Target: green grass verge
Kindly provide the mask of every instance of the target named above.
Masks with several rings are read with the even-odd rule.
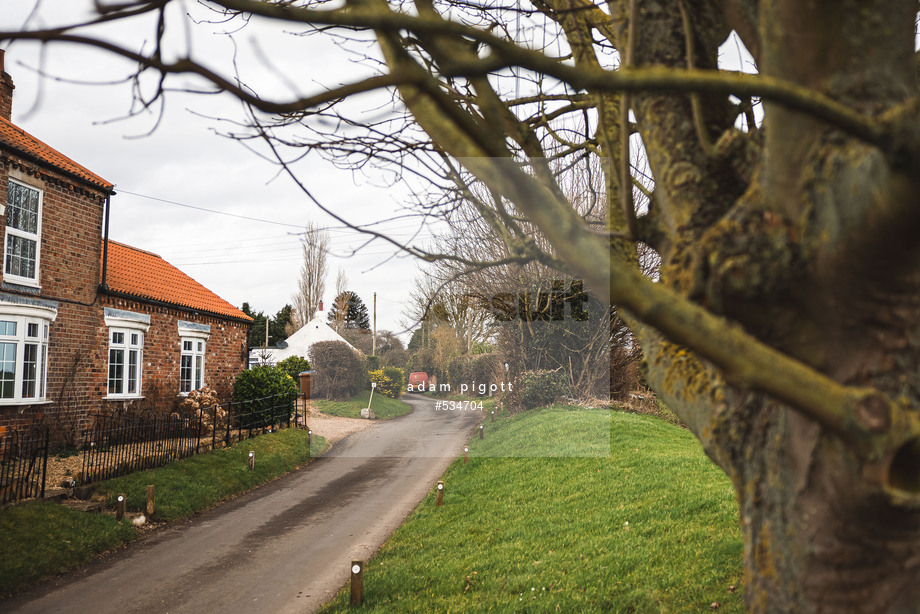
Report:
[[[40,578],[65,572],[89,561],[99,553],[107,551],[131,540],[135,534],[135,529],[130,522],[119,523],[110,515],[85,513],[69,509],[55,503],[31,502],[10,507],[0,511],[0,579],[0,595],[7,594]]]
[[[487,425],[485,440],[471,440],[469,464],[458,458],[445,474],[444,506],[436,508],[434,490],[370,561],[364,575],[364,612],[702,612],[718,601],[720,612],[743,612],[740,584],[742,544],[734,494],[729,480],[711,463],[690,433],[647,416],[584,409],[572,420],[572,410],[555,408],[516,415]],[[590,442],[610,439],[609,451],[599,458],[507,457],[519,453],[524,438],[540,447],[542,439],[582,432]],[[351,612],[345,590],[323,612]],[[577,441],[560,448],[571,453],[577,448]]]
[[[312,450],[308,449],[308,433],[297,429],[287,429],[239,442],[231,447],[181,460],[162,467],[102,482],[97,485],[96,492],[105,495],[111,505],[119,492],[127,495],[127,511],[143,511],[146,506],[146,485],[153,484],[156,488],[156,521],[173,521],[207,509],[221,501],[278,477],[305,463],[312,456],[320,455],[328,447],[324,438],[315,435],[312,440]],[[134,539],[138,532],[129,521],[117,522],[112,514],[78,512],[56,504],[40,502],[12,506],[0,511],[0,596],[14,593],[43,578],[71,570],[100,554]],[[255,470],[248,470],[248,451],[255,453]]]
[[[152,484],[156,488],[156,520],[173,521],[212,507],[228,496],[247,491],[254,487],[277,478],[310,459],[307,432],[297,429],[285,429],[267,436],[259,436],[239,442],[230,447],[195,456],[156,469],[134,473],[99,483],[95,492],[106,496],[108,505],[114,505],[117,494],[126,494],[127,510],[143,511],[146,506],[146,486]],[[323,444],[318,437],[313,440],[313,456],[321,453]],[[249,451],[254,453],[254,470],[248,470]]]
[[[330,415],[351,418],[361,418],[360,413],[362,409],[367,408],[371,392],[367,390],[358,393],[347,401],[333,401],[322,399],[316,399],[312,401],[313,405],[322,412]],[[375,392],[373,397],[372,406],[375,416],[379,419],[390,419],[411,413],[412,409],[409,405],[399,400],[393,399]]]

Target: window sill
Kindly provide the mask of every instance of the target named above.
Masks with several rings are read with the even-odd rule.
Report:
[[[44,405],[51,404],[52,400],[42,399],[0,399],[0,407],[19,406],[25,406]]]
[[[178,393],[178,397],[183,398],[188,398],[191,391],[189,392],[180,392]],[[201,389],[206,387],[208,386],[207,384],[203,384],[200,388],[194,390],[200,393]]]
[[[145,398],[143,395],[128,396],[124,395],[120,395],[116,396],[109,395],[102,398],[102,400],[107,401],[126,401],[141,400]]]
[[[40,294],[42,288],[40,283],[28,283],[22,280],[15,280],[5,276],[2,280],[2,288],[6,290],[17,291],[32,294]]]

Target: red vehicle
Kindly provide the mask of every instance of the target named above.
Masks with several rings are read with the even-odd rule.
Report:
[[[409,374],[408,383],[411,387],[411,391],[416,392],[423,392],[429,389],[429,378],[427,372],[413,372]]]

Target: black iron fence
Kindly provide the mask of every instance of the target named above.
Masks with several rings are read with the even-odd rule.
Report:
[[[84,444],[83,468],[78,480],[84,484],[164,465],[173,460],[193,455],[197,452],[200,439],[200,420],[185,415],[133,417],[113,416],[98,419],[94,427],[84,433]]]
[[[13,431],[4,437],[0,437],[0,505],[15,500],[44,496],[48,454],[49,432],[47,428],[35,428],[24,431]]]
[[[82,437],[84,450],[83,468],[79,479],[82,485],[164,465],[173,460],[186,457],[230,444],[245,438],[302,422],[297,400],[300,395],[292,393],[271,396],[244,402],[232,402],[197,409],[193,414],[161,416],[113,416],[98,419],[94,427],[84,432]]]

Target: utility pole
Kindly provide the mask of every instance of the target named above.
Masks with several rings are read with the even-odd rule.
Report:
[[[376,297],[377,293],[375,291],[373,294],[373,324],[372,355],[376,356],[376,319]]]
[[[472,353],[472,309],[468,307],[467,310],[467,326],[468,346],[467,353],[470,354]]]
[[[263,347],[267,349],[268,345],[269,335],[269,319],[270,318],[266,317],[265,322],[265,340],[264,345]]]

